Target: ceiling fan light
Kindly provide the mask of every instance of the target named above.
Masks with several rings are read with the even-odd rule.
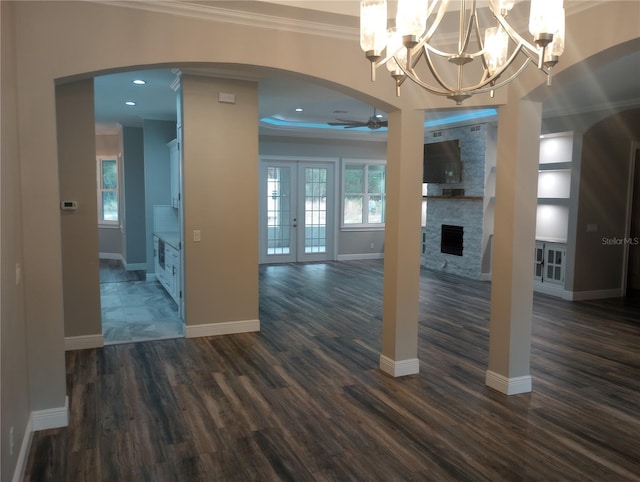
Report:
[[[396,29],[402,37],[406,36],[419,37],[426,31],[426,25],[428,9],[428,0],[399,0],[398,3],[396,17]]]
[[[541,46],[546,46],[553,39],[553,35],[559,31],[561,22],[564,17],[563,0],[531,0],[529,23],[529,28],[530,32],[534,37],[534,41]]]
[[[360,44],[361,48],[367,55],[367,57],[374,56],[379,56],[386,46],[387,36],[387,4],[386,0],[362,0],[360,6]]]

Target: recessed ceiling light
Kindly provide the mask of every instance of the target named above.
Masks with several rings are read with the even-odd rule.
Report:
[[[135,79],[137,80],[133,80],[133,83],[137,85],[145,85],[146,83],[146,81],[141,79]]]
[[[377,118],[381,118],[384,116],[381,114],[376,114],[375,118],[376,117]]]
[[[295,111],[298,112],[303,112],[303,109],[301,108],[296,108]]]
[[[127,101],[124,103],[128,106],[135,106],[136,104],[135,102],[131,101]]]

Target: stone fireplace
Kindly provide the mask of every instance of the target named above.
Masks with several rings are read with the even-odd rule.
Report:
[[[426,223],[423,227],[422,238],[422,265],[426,268],[455,274],[474,279],[490,279],[490,261],[491,239],[493,231],[493,198],[495,190],[495,148],[496,128],[488,124],[480,124],[449,129],[433,132],[425,139],[425,143],[456,139],[460,141],[462,164],[462,175],[460,184],[428,184],[423,200],[426,204]]]

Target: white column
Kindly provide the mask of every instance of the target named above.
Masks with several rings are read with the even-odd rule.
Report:
[[[537,189],[541,104],[535,102],[514,100],[499,108],[494,237],[491,302],[489,357],[489,365],[486,375],[486,385],[508,395],[531,392],[530,353],[533,289],[533,271],[537,201]]]
[[[389,114],[389,129],[387,149],[387,204],[385,230],[385,248],[382,350],[379,368],[392,376],[400,376],[418,373],[419,363],[417,356],[419,300],[422,166],[424,135],[424,112],[416,110],[401,110]]]

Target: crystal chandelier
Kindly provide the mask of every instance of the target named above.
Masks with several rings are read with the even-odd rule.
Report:
[[[511,82],[532,62],[547,76],[547,85],[551,83],[551,70],[564,50],[564,16],[563,0],[531,0],[529,23],[529,29],[533,37],[533,43],[528,42],[508,23],[507,18],[516,0],[488,0],[489,14],[481,15],[476,0],[459,0],[457,44],[448,52],[435,47],[438,38],[440,44],[452,43],[450,39],[443,42],[439,28],[449,9],[450,0],[398,0],[395,27],[387,29],[387,0],[362,0],[360,8],[360,46],[371,63],[371,77],[374,82],[377,67],[385,65],[396,83],[396,95],[400,96],[400,86],[408,78],[433,94],[449,97],[458,104],[475,94],[490,92],[493,97],[493,91]],[[492,24],[481,33],[480,16]]]

